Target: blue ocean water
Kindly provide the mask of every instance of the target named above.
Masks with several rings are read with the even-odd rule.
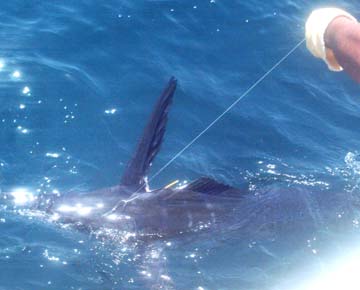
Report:
[[[314,8],[327,5],[327,1],[226,1],[222,0],[184,1],[128,1],[124,0],[92,1],[14,1],[1,2],[0,89],[0,141],[1,188],[3,192],[16,188],[25,188],[35,194],[90,190],[117,184],[155,101],[169,77],[174,75],[180,83],[170,115],[166,139],[151,171],[159,169],[245,91],[303,38],[305,19]],[[311,56],[303,44],[234,108],[151,183],[153,189],[175,180],[190,181],[204,175],[242,189],[247,196],[267,196],[255,207],[234,213],[233,222],[224,224],[221,232],[195,232],[189,237],[147,242],[139,248],[129,246],[120,236],[109,240],[47,222],[35,212],[2,208],[0,212],[0,289],[102,289],[236,289],[293,289],[309,277],[325,270],[334,257],[351,252],[359,237],[359,190],[360,110],[359,87],[345,75],[328,72],[325,65]],[[337,5],[359,16],[357,1],[332,1],[331,5]]]

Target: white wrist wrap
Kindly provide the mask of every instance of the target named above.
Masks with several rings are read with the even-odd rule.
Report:
[[[326,62],[330,70],[335,71],[341,71],[343,67],[331,65],[328,61],[326,57],[326,49],[325,45],[324,36],[326,30],[331,21],[340,16],[344,16],[356,22],[358,21],[350,14],[343,10],[336,8],[321,8],[313,11],[310,15],[307,20],[305,29],[306,39],[306,44],[309,51],[316,57],[320,58]]]

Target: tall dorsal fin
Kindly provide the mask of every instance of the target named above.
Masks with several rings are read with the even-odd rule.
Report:
[[[146,126],[142,136],[138,143],[137,148],[132,158],[127,165],[127,166],[121,180],[121,184],[127,186],[140,187],[144,185],[146,175],[156,155],[159,151],[165,132],[168,116],[169,108],[173,98],[177,83],[176,79],[172,77],[158,100],[152,113],[149,121]]]

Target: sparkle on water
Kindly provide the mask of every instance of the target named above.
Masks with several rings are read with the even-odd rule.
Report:
[[[25,188],[16,188],[10,192],[10,194],[13,198],[15,205],[19,206],[23,206],[28,205],[33,202],[34,202],[36,198],[32,192]]]
[[[21,76],[21,72],[17,70],[13,72],[12,75],[14,78],[20,78]]]
[[[116,108],[111,108],[113,109],[109,109],[105,110],[105,113],[108,114],[114,114],[118,111],[117,110]]]
[[[80,216],[86,216],[90,214],[96,208],[88,206],[84,206],[81,204],[77,204],[74,206],[73,206],[65,204],[63,205],[62,205],[57,209],[59,212],[68,213],[75,213],[79,215]]]
[[[59,158],[60,156],[60,154],[58,153],[47,152],[45,155],[46,157],[55,158]]]

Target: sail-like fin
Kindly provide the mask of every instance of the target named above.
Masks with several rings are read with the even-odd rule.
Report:
[[[202,177],[192,182],[186,186],[185,190],[200,193],[211,195],[224,195],[239,196],[243,193],[238,189],[222,183],[220,183],[208,177]]]
[[[138,143],[137,148],[132,158],[127,165],[127,166],[121,180],[121,184],[126,186],[138,188],[145,186],[146,175],[156,155],[159,151],[164,137],[168,116],[168,112],[176,89],[177,83],[176,79],[172,77],[158,100],[153,111],[149,121],[146,126],[142,136]]]

